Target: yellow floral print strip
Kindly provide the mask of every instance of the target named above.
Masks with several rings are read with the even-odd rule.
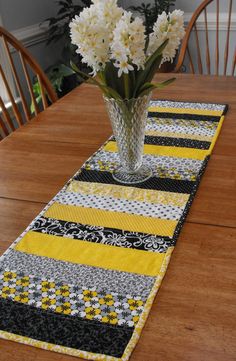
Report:
[[[118,199],[124,199],[142,202],[146,202],[150,203],[157,204],[171,205],[181,207],[185,206],[189,198],[189,194],[184,194],[171,192],[159,191],[152,190],[127,187],[120,185],[115,185],[96,183],[77,181],[73,180],[67,188],[67,192],[75,192],[86,195],[96,195],[112,197]]]
[[[5,299],[8,298],[17,302],[30,305],[34,304],[35,307],[56,312],[65,315],[70,315],[76,317],[80,317],[86,320],[95,320],[113,325],[121,325],[127,321],[132,328],[139,321],[139,315],[143,312],[145,301],[141,296],[120,295],[115,293],[108,293],[101,290],[90,289],[76,285],[61,284],[55,281],[39,279],[33,276],[26,276],[22,277],[21,275],[11,271],[6,271],[3,274],[4,287],[0,287],[0,296]],[[33,292],[36,288],[37,292]],[[75,302],[79,299],[79,303]]]

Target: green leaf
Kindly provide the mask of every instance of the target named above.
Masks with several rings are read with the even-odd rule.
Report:
[[[41,94],[41,89],[38,81],[36,81],[33,85],[33,92],[35,96],[37,96]]]
[[[35,112],[35,108],[33,102],[31,102],[30,109],[31,114],[34,114]]]
[[[37,96],[35,100],[37,104],[41,104],[40,103],[42,100],[42,96],[40,95],[38,96]],[[32,101],[30,107],[31,114],[35,113],[35,109],[34,104]]]
[[[158,70],[162,60],[162,55],[161,55],[156,59],[155,63],[153,63],[151,67],[148,75],[145,80],[145,82],[151,82],[155,74]],[[143,84],[141,84],[141,85],[137,91],[136,94],[136,96],[139,96],[140,90]]]
[[[98,86],[103,92],[106,96],[111,97],[117,100],[121,100],[122,99],[118,93],[112,88],[111,88],[108,86],[99,82],[94,78],[87,74],[83,72],[71,61],[70,63],[73,70],[77,73],[86,81],[91,84]]]
[[[144,66],[144,69],[140,71],[138,76],[137,79],[136,86],[134,91],[135,95],[138,93],[139,88],[146,82],[151,80],[150,77],[153,76],[153,68],[156,68],[155,64],[160,64],[159,62],[161,61],[162,57],[162,53],[168,43],[168,39],[166,40],[165,40],[161,46],[149,57]]]
[[[103,72],[105,79],[105,81],[106,85],[114,89],[116,89],[117,93],[123,98],[125,97],[124,88],[124,84],[123,79],[122,77],[118,77],[118,68],[116,68],[112,62],[107,62],[105,68]]]
[[[148,82],[146,83],[141,87],[139,96],[143,96],[149,93],[153,90],[157,89],[161,89],[167,86],[172,83],[176,80],[176,78],[172,78],[160,83],[152,83]]]
[[[66,13],[68,13],[68,8],[61,8],[58,12],[57,14],[60,15]]]

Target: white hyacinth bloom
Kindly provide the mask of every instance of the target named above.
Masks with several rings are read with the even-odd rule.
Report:
[[[119,59],[119,62],[115,63],[115,67],[119,68],[118,73],[118,77],[119,77],[124,73],[128,74],[130,70],[131,71],[135,69],[134,68],[131,64],[128,63],[128,58],[126,57],[122,58],[124,59]]]
[[[164,12],[160,15],[159,15],[157,20],[153,28],[153,33],[150,34],[150,38],[148,50],[149,55],[153,54],[165,40],[169,39],[168,43],[163,52],[163,56],[161,64],[166,61],[170,61],[172,62],[176,54],[178,48],[185,33],[184,26],[183,12],[180,10],[175,10],[171,13],[167,14]]]
[[[78,47],[76,51],[82,56],[82,61],[92,67],[94,74],[105,67],[105,63],[109,61],[110,53],[110,43],[113,37],[113,31],[117,23],[122,16],[123,10],[117,6],[117,0],[94,0],[92,5],[88,8],[86,8],[79,14],[81,15],[75,17],[70,24],[70,31],[72,43]]]
[[[142,19],[137,17],[132,22],[132,13],[125,11],[123,15],[115,27],[114,32],[113,40],[111,44],[111,57],[115,62],[115,66],[119,68],[118,75],[120,77],[122,73],[127,73],[135,68],[132,66],[135,65],[139,68],[144,66],[145,60],[146,58],[144,49],[145,47],[145,28]]]
[[[175,10],[171,13],[167,14],[164,12],[159,16],[150,35],[149,44],[147,54],[145,54],[145,44],[146,42],[145,29],[142,19],[137,17],[133,20],[131,12],[125,11],[117,5],[117,0],[93,0],[91,6],[83,10],[80,15],[75,17],[70,24],[70,31],[72,43],[77,46],[77,51],[82,57],[82,61],[93,69],[93,75],[100,71],[104,70],[106,63],[112,61],[117,68],[119,78],[123,73],[127,74],[135,69],[143,69],[148,56],[152,55],[166,39],[170,39],[162,54],[162,64],[166,61],[173,61],[177,50],[184,35],[184,29],[183,12],[179,10]]]

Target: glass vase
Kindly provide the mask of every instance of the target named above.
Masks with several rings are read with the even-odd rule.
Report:
[[[112,98],[108,98],[104,96],[105,103],[110,120],[117,145],[117,149],[120,161],[120,165],[113,171],[113,178],[120,183],[131,184],[140,183],[145,181],[151,177],[152,173],[151,169],[147,165],[143,164],[143,153],[145,133],[145,129],[147,117],[147,111],[151,95],[149,94],[134,99],[116,100]]]

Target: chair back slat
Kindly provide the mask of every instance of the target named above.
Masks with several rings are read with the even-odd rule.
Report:
[[[29,91],[32,103],[33,103],[34,109],[35,114],[38,115],[39,113],[39,111],[37,103],[35,99],[33,89],[30,78],[27,68],[27,66],[24,58],[20,50],[19,54],[21,61],[23,70],[27,84]]]
[[[18,125],[24,124],[23,123],[22,117],[17,106],[16,105],[15,100],[13,96],[12,92],[6,78],[3,70],[1,64],[0,65],[0,74],[5,87],[7,92],[7,94],[11,103],[12,109],[13,109],[16,120],[18,123]]]
[[[215,73],[218,77],[219,73],[219,0],[216,0],[216,62],[215,66],[216,70]]]
[[[198,32],[196,24],[194,26],[195,36],[197,51],[198,67],[199,73],[202,74],[203,74],[203,69],[201,56],[201,52],[199,43],[199,39]]]
[[[16,84],[17,89],[19,93],[20,98],[26,119],[28,122],[31,118],[30,113],[27,104],[26,99],[24,95],[22,87],[13,61],[12,56],[10,52],[9,46],[7,41],[4,35],[1,37],[3,38],[3,42],[5,46],[5,48],[8,58],[11,68],[12,73]],[[22,124],[23,126],[23,123]]]
[[[226,75],[228,62],[229,46],[230,31],[231,25],[232,6],[232,0],[230,0],[229,5],[229,13],[228,18],[227,33],[225,49],[224,58],[224,75]]]
[[[233,77],[236,69],[236,49],[235,47],[234,57],[232,63],[232,69],[231,74]]]
[[[31,120],[33,116],[30,111],[30,101],[34,108],[34,112],[36,116],[42,109],[46,109],[49,105],[57,100],[57,96],[50,82],[36,61],[32,57],[26,48],[25,49],[18,40],[2,27],[0,27],[0,40],[2,39],[3,46],[8,60],[16,89],[18,91],[17,100],[9,85],[7,76],[4,73],[4,68],[0,65],[0,76],[6,89],[6,97],[8,97],[12,107],[13,112],[10,113],[4,103],[3,99],[0,97],[0,139],[4,136],[9,135],[9,132],[14,131],[17,127],[22,125]],[[39,80],[38,81],[41,90],[42,102],[42,107],[37,104],[36,98],[33,87],[32,78]],[[21,66],[21,78],[19,75],[19,66]],[[12,118],[12,113],[14,116],[14,121]],[[18,62],[16,67],[16,61]]]
[[[211,70],[210,57],[209,40],[208,32],[208,28],[207,11],[205,7],[204,12],[205,28],[206,44],[206,61],[208,74],[210,74]]]
[[[39,84],[42,96],[42,101],[44,109],[46,109],[48,107],[48,103],[45,95],[45,89],[42,82],[40,77],[37,74],[37,77]]]
[[[1,116],[1,112],[0,115],[0,130],[2,130],[4,134],[4,136],[10,135],[9,134],[9,132],[4,121]],[[3,139],[3,136],[0,132],[0,139]],[[1,100],[2,100],[0,97],[0,102],[1,104]]]
[[[192,73],[194,74],[195,73],[194,68],[194,67],[191,54],[188,46],[187,48],[187,52],[190,64],[190,68]]]
[[[229,75],[234,74],[235,65],[234,54],[230,48],[230,47],[235,46],[235,37],[231,37],[232,27],[232,12],[234,1],[236,5],[236,0],[204,0],[198,7],[192,16],[186,29],[186,33],[182,43],[177,62],[174,72],[179,72],[183,69],[192,72],[202,74]],[[214,37],[209,25],[209,12],[207,11],[208,7],[212,3],[216,3],[216,24],[215,35]],[[225,37],[221,36],[220,21],[220,6],[227,10],[227,28],[225,33]],[[201,29],[197,28],[197,24],[198,20],[201,15],[203,16],[205,27],[204,28],[205,32],[204,37],[202,31],[200,34]],[[191,59],[189,55],[191,49],[193,49]],[[223,51],[219,50],[222,45]]]
[[[4,117],[6,124],[10,127],[11,131],[14,131],[15,129],[15,127],[11,118],[1,97],[0,98],[0,105],[1,111]]]

